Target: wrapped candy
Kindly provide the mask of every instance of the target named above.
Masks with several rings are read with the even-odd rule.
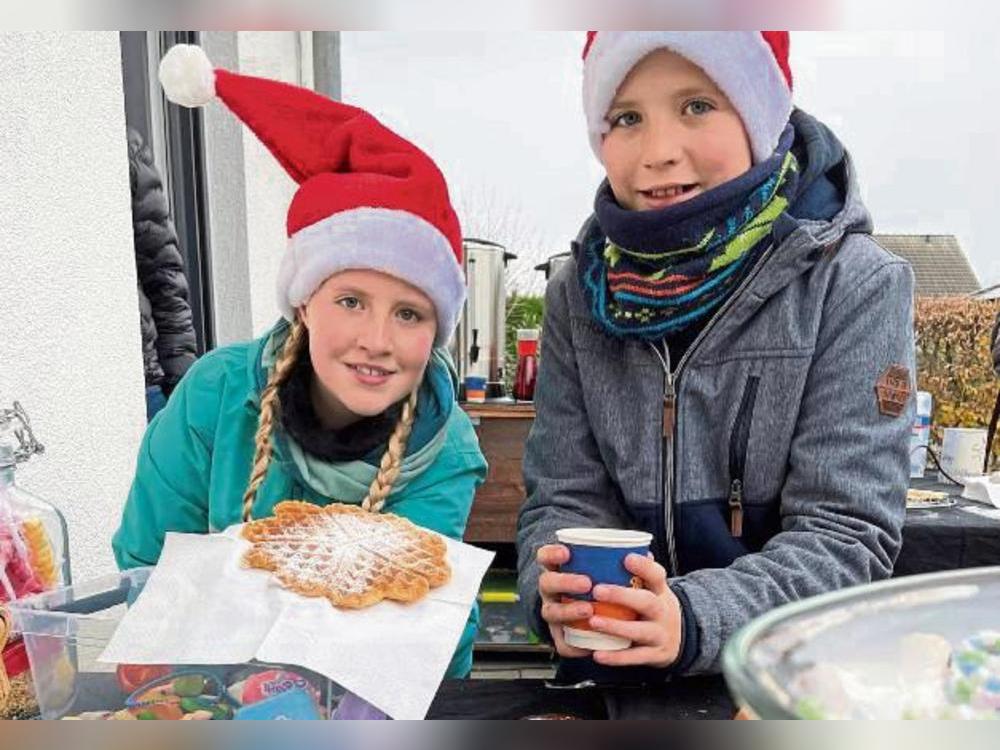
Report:
[[[0,602],[23,598],[30,595],[44,592],[47,588],[31,564],[29,551],[20,533],[19,527],[13,523],[4,523],[0,520]]]
[[[64,566],[63,555],[67,554],[64,521],[57,508],[19,487],[15,479],[17,465],[45,449],[35,438],[27,415],[16,401],[13,409],[0,408],[0,603],[45,592],[69,581],[68,564]],[[63,581],[63,566],[67,580]]]
[[[41,519],[31,518],[21,522],[21,532],[27,547],[29,562],[35,574],[47,589],[54,587],[58,580],[58,573],[54,552],[43,523]]]
[[[968,707],[975,711],[1000,714],[1000,631],[984,631],[965,640],[952,654],[951,669],[948,690],[951,704],[958,707]]]
[[[183,719],[192,720],[213,719],[218,720],[231,719],[234,712],[234,702],[230,700],[218,678],[208,673],[179,671],[167,674],[139,688],[126,699],[126,707],[136,719],[178,720]]]
[[[7,489],[0,485],[0,602],[18,599],[50,590],[58,581],[58,573],[54,554],[42,521],[38,518],[24,517],[15,507]]]

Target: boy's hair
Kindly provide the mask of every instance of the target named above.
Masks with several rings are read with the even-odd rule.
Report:
[[[306,328],[297,318],[292,324],[288,335],[262,394],[260,414],[255,439],[255,453],[248,486],[243,499],[242,521],[247,522],[252,520],[253,502],[267,472],[273,451],[271,438],[280,404],[278,389],[289,377],[306,337]],[[380,512],[401,470],[402,462],[415,417],[418,392],[416,388],[409,396],[389,441],[376,475],[361,506],[366,510]]]

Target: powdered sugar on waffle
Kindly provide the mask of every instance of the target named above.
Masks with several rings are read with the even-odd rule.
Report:
[[[451,572],[446,559],[446,546],[441,537],[421,529],[406,519],[390,514],[371,513],[356,506],[337,504],[321,507],[298,501],[286,501],[276,505],[274,517],[252,522],[243,527],[242,535],[253,544],[242,559],[246,566],[272,571],[284,587],[306,596],[325,597],[337,606],[352,608],[366,607],[384,599],[416,602],[432,588],[448,582]]]

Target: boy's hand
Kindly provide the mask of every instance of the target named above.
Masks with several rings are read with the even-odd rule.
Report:
[[[580,601],[564,604],[561,601],[563,595],[584,594],[590,591],[592,584],[587,576],[558,573],[558,568],[569,561],[570,555],[568,548],[563,545],[556,544],[541,547],[537,554],[537,561],[544,570],[540,575],[538,587],[542,603],[541,616],[547,622],[557,652],[561,657],[574,658],[590,656],[592,652],[567,645],[563,635],[563,626],[568,623],[589,618],[594,614],[590,602]]]
[[[645,589],[635,589],[609,585],[596,585],[593,592],[595,600],[623,605],[637,612],[639,619],[634,621],[623,621],[597,616],[590,616],[590,625],[594,630],[629,639],[633,644],[630,648],[618,651],[593,651],[594,662],[610,666],[627,666],[642,665],[662,668],[673,664],[680,654],[682,616],[680,603],[667,584],[666,570],[651,558],[631,553],[625,560],[625,568],[642,580]]]

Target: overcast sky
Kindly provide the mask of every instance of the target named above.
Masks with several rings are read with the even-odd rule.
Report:
[[[521,280],[535,276],[525,267],[566,248],[588,212],[603,171],[588,146],[580,100],[582,32],[344,32],[342,36],[343,99],[366,108],[429,152],[443,169],[467,230],[496,225],[513,252],[532,257],[515,270]],[[989,222],[1000,217],[998,178],[1000,174],[1000,106],[997,101],[1000,51],[993,35],[958,31],[792,32],[792,58],[796,103],[829,124],[853,153],[865,197],[879,232],[956,234],[984,286],[1000,283],[1000,254]]]

